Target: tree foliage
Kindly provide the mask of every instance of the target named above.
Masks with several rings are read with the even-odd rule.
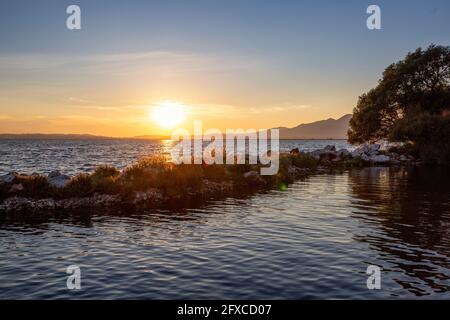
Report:
[[[419,149],[436,150],[441,150],[439,157],[433,152],[435,159],[449,161],[450,155],[450,47],[431,45],[425,50],[419,49],[407,55],[404,59],[387,67],[384,72],[376,87],[360,96],[351,120],[348,135],[350,143],[372,142],[382,139],[386,139],[390,141],[409,142]]]

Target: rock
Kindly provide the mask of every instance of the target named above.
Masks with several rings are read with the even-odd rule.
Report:
[[[136,192],[133,200],[133,204],[136,205],[144,205],[154,203],[155,203],[163,198],[160,192],[156,189],[150,189],[144,192]]]
[[[264,181],[260,175],[257,171],[250,171],[245,173],[244,172],[244,177],[247,182],[248,183],[252,185],[260,185],[264,183]]]
[[[373,155],[370,157],[370,161],[374,163],[388,163],[390,161],[390,157],[385,155]]]
[[[363,161],[367,162],[371,161],[370,157],[364,153],[363,154],[362,153],[360,157]]]
[[[353,151],[351,153],[352,157],[360,157],[364,154],[368,153],[368,149],[366,145],[362,145],[364,146],[361,146],[357,148]]]
[[[62,175],[60,171],[53,171],[48,174],[48,178],[52,178],[57,177]]]
[[[337,151],[337,156],[341,158],[347,158],[351,156],[351,153],[346,149],[341,149]]]
[[[0,176],[0,184],[7,183],[12,183],[18,175],[18,173],[16,172],[11,172],[5,175]]]
[[[402,147],[403,145],[404,147],[404,143],[402,142],[390,142],[386,143],[386,144],[384,148],[387,152],[390,152],[392,148],[392,150],[397,150],[397,149]]]
[[[362,157],[363,154],[370,156],[379,154],[379,153],[381,146],[381,145],[377,143],[371,145],[365,144],[357,148],[353,151],[351,152],[351,156],[354,157]]]
[[[406,162],[410,161],[409,158],[404,155],[401,155],[398,159],[399,161]]]
[[[371,153],[370,152],[370,148],[368,144],[366,144],[362,145],[359,149],[360,149],[360,152],[367,154]]]
[[[71,177],[66,175],[61,174],[59,171],[52,171],[48,176],[48,181],[49,183],[52,187],[61,188],[65,187],[70,181],[71,179]]]
[[[373,144],[368,146],[368,153],[371,154],[377,154],[381,147],[381,145],[379,144]]]
[[[335,152],[323,152],[320,156],[320,160],[323,161],[330,161],[334,160],[337,156]]]
[[[327,145],[324,149],[323,147],[323,151],[326,152],[334,152],[336,151],[336,147],[333,145]]]
[[[310,155],[317,160],[320,160],[320,158],[322,150],[316,150],[311,152],[310,151]]]
[[[361,150],[356,149],[355,150],[350,153],[350,154],[352,157],[353,158],[361,157],[363,153],[359,151]]]
[[[299,155],[300,153],[300,152],[299,148],[295,148],[291,150],[290,153],[292,155]]]
[[[336,149],[334,145],[327,145],[325,148],[313,151],[309,154],[317,160],[326,161],[331,161],[337,157]]]
[[[15,184],[10,188],[9,192],[11,193],[18,192],[24,190],[24,188],[22,184],[21,183],[19,184]]]

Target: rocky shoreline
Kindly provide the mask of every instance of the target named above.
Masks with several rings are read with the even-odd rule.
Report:
[[[320,172],[328,171],[331,169],[383,165],[387,166],[420,165],[420,161],[409,155],[399,153],[397,149],[386,147],[381,144],[362,145],[353,151],[342,149],[338,150],[332,145],[307,153],[295,148],[288,153],[280,155],[280,170],[276,176],[261,176],[255,165],[201,166],[194,171],[186,167],[180,170],[161,162],[142,163],[121,172],[109,167],[101,167],[91,175],[83,174],[73,177],[68,176],[55,171],[46,176],[35,174],[29,176],[13,172],[0,177],[0,212],[36,212],[56,210],[70,210],[86,208],[116,208],[120,206],[126,206],[134,209],[163,208],[173,205],[186,206],[216,198],[230,197],[238,194],[255,192],[262,189],[278,188],[282,190],[296,179]],[[173,183],[168,185],[160,185],[154,181],[159,179],[174,179]]]

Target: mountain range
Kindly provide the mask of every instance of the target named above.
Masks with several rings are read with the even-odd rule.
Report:
[[[302,124],[292,128],[282,127],[277,127],[280,131],[280,139],[346,139],[351,115],[347,114],[336,120],[331,118],[310,123]],[[111,137],[85,134],[0,134],[0,139],[44,139],[67,140],[82,140],[105,139],[117,139]],[[154,135],[145,135],[123,139],[141,139],[154,140],[171,139],[168,136]]]
[[[279,127],[280,133],[280,139],[347,139],[347,133],[349,126],[349,122],[352,116],[351,114],[347,114],[336,120],[331,118],[310,123],[305,124],[301,124],[293,128]]]

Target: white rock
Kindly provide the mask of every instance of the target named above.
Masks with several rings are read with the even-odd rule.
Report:
[[[368,147],[368,151],[370,154],[374,154],[378,152],[380,150],[381,146],[380,144],[373,144],[369,146]]]
[[[386,163],[390,161],[390,157],[385,155],[373,155],[370,157],[370,161],[376,163]]]
[[[346,149],[341,149],[337,151],[337,155],[342,158],[348,157],[350,156],[350,152]]]
[[[14,180],[18,175],[19,174],[15,172],[11,172],[5,175],[0,176],[0,184],[3,183],[10,183],[14,181]]]
[[[360,157],[364,154],[368,154],[369,153],[369,149],[367,145],[364,145],[360,146],[350,153],[354,157]]]
[[[70,176],[64,175],[57,171],[52,171],[48,176],[48,181],[51,186],[58,188],[62,188],[64,187],[70,182],[71,178]]]
[[[62,175],[60,171],[53,171],[48,174],[48,178],[54,178]]]
[[[327,145],[324,149],[323,147],[323,151],[326,152],[334,152],[336,151],[336,147],[333,145]]]

